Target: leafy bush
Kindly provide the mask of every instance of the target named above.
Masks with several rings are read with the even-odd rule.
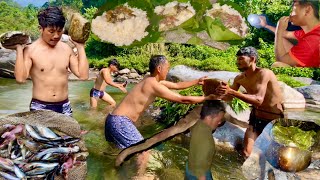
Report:
[[[299,81],[298,81],[287,75],[281,74],[282,75],[277,75],[277,79],[280,81],[284,82],[285,83],[289,86],[294,88],[295,87],[299,87],[307,85],[303,83]]]
[[[313,77],[313,73],[314,69],[310,68],[306,68],[290,67],[284,67],[280,68],[280,67],[278,68],[272,68],[272,71],[276,74],[285,74],[289,76],[296,77],[307,77],[311,78]]]

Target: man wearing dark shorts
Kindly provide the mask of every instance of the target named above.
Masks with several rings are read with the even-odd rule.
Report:
[[[238,98],[248,103],[254,105],[250,117],[249,128],[246,129],[244,140],[244,147],[243,152],[246,157],[250,155],[255,141],[262,131],[265,126],[270,122],[275,119],[283,117],[283,112],[284,110],[282,105],[283,101],[282,93],[276,77],[271,70],[257,67],[256,64],[258,60],[258,54],[255,48],[251,47],[245,47],[240,49],[237,53],[237,63],[238,69],[243,72],[235,78],[233,84],[229,87],[227,83],[224,83],[217,88],[217,93],[221,95],[225,95],[224,100],[230,101],[234,97]],[[241,85],[248,92],[245,94],[238,91]]]

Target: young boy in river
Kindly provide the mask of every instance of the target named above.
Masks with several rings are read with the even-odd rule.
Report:
[[[125,87],[126,83],[121,83],[121,84],[113,82],[111,75],[113,73],[118,71],[120,65],[118,61],[115,59],[113,59],[108,62],[108,67],[106,68],[102,68],[97,76],[97,78],[95,81],[94,87],[91,89],[90,94],[90,102],[91,108],[95,108],[97,107],[98,99],[99,98],[108,103],[109,103],[112,108],[116,106],[116,102],[115,101],[108,93],[104,92],[105,89],[107,85],[110,85],[114,87],[119,88],[122,92],[126,93],[127,91]]]
[[[213,158],[215,151],[215,143],[212,134],[214,130],[222,124],[223,119],[225,112],[225,107],[224,103],[218,100],[211,100],[209,101],[205,101],[201,110],[200,116],[200,120],[198,120],[196,124],[191,128],[191,136],[188,162],[186,166],[185,179],[190,180],[212,180],[211,170],[211,166]]]

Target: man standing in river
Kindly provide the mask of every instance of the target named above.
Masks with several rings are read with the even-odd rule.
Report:
[[[283,99],[282,95],[281,90],[276,77],[272,71],[268,69],[259,68],[256,65],[258,58],[258,54],[255,48],[251,47],[245,47],[240,49],[237,53],[237,63],[238,69],[243,72],[235,78],[233,84],[229,87],[227,83],[224,83],[217,88],[217,93],[221,95],[225,95],[226,97],[222,99],[229,101],[234,97],[238,98],[244,101],[253,105],[249,121],[249,128],[246,129],[244,140],[244,147],[243,152],[246,157],[250,155],[255,141],[261,133],[266,125],[271,121],[278,118],[282,118],[284,109],[282,105]],[[244,94],[238,91],[241,85],[243,87],[247,90],[247,94]]]
[[[32,98],[30,105],[30,110],[47,109],[72,116],[72,111],[70,103],[68,99],[68,69],[82,80],[86,80],[88,78],[89,68],[83,44],[72,41],[75,45],[78,51],[78,56],[75,56],[74,52],[67,44],[60,41],[65,23],[65,17],[64,17],[61,9],[57,7],[48,7],[38,13],[39,28],[41,33],[40,38],[28,46],[22,45],[16,45],[17,54],[15,68],[15,78],[18,83],[24,83],[29,76],[31,77],[33,85]]]
[[[196,80],[185,82],[173,83],[165,80],[170,67],[169,63],[165,56],[161,55],[157,55],[150,58],[149,67],[151,75],[146,77],[131,90],[117,107],[116,107],[112,113],[107,116],[105,127],[105,133],[106,139],[115,143],[120,148],[126,148],[143,140],[144,139],[133,123],[137,121],[146,108],[158,97],[166,99],[171,101],[188,104],[196,103],[200,103],[206,100],[213,100],[217,97],[213,95],[207,96],[183,96],[169,89],[176,89],[176,90],[188,88],[194,85],[203,84],[204,77]],[[138,167],[139,165],[138,175],[142,175],[144,172],[148,158],[148,152],[144,152],[138,155]]]

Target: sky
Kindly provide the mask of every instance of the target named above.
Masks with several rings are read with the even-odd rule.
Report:
[[[37,7],[39,7],[43,5],[44,3],[48,1],[49,0],[13,0],[22,6],[27,6],[28,4],[32,4]]]

